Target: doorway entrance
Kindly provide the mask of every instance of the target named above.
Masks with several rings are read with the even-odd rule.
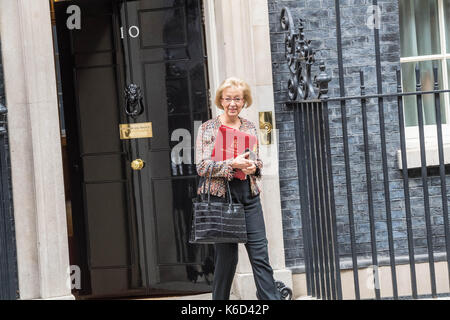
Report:
[[[201,0],[75,0],[54,3],[55,19],[55,35],[61,97],[60,102],[64,131],[63,142],[71,265],[79,267],[81,277],[80,287],[74,289],[73,294],[81,298],[191,294],[211,291],[213,267],[213,246],[189,244],[188,237],[197,181],[194,159],[194,145],[197,126],[210,118],[208,103],[208,84]],[[80,28],[69,28],[68,19],[76,19],[79,11]]]

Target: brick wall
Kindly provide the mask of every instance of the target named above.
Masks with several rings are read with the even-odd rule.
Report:
[[[298,182],[295,147],[293,113],[282,104],[287,100],[287,84],[289,73],[284,55],[284,34],[280,26],[280,13],[284,6],[290,7],[294,20],[301,18],[305,20],[305,36],[312,41],[313,47],[317,50],[316,61],[323,60],[331,77],[329,97],[340,97],[337,45],[335,0],[305,0],[293,1],[269,0],[269,11],[276,120],[280,135],[279,156],[280,162],[279,166],[286,264],[293,269],[304,264]],[[345,92],[347,96],[360,94],[359,69],[364,70],[366,90],[368,94],[377,92],[376,63],[374,31],[367,26],[368,10],[373,1],[361,0],[340,0],[341,23]],[[357,249],[360,257],[371,257],[370,231],[361,110],[360,102],[355,100],[346,104],[353,203]],[[405,206],[402,175],[398,168],[396,153],[400,148],[397,102],[391,99],[384,99],[384,109],[387,159],[395,255],[408,255]],[[341,109],[339,103],[329,103],[329,110],[331,145],[337,219],[339,248],[342,259],[349,258],[351,253],[350,236],[342,136]],[[378,255],[385,256],[389,255],[381,151],[378,100],[372,99],[368,101],[367,110],[376,236]],[[381,69],[384,93],[396,91],[396,70],[400,65],[398,0],[377,1],[382,13],[380,33]],[[409,175],[415,254],[427,253],[423,192],[420,174],[414,171]],[[445,251],[440,179],[436,170],[430,170],[434,175],[428,178],[434,251]]]

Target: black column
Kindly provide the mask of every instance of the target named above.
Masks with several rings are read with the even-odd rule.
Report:
[[[17,264],[14,225],[14,220],[12,202],[11,177],[8,140],[7,119],[7,109],[5,105],[4,83],[3,72],[1,57],[1,48],[0,50],[0,300],[13,300],[18,298],[18,287]]]

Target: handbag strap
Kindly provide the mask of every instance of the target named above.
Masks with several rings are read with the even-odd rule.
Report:
[[[197,199],[203,202],[204,200],[204,196],[206,193],[206,175],[209,169],[215,163],[210,163],[207,167],[205,175],[200,177],[199,185],[201,186],[203,181],[203,185],[202,190],[198,196],[197,195]]]
[[[215,163],[214,161],[213,161],[208,168],[212,166],[209,176],[208,191],[208,206],[210,203],[210,190],[212,177],[212,173],[214,169]],[[206,180],[205,183],[206,185]]]
[[[227,187],[227,191],[229,199],[229,205],[231,206],[233,204],[231,192],[229,184],[229,181],[225,178],[224,178],[226,182]],[[210,173],[208,189],[208,206],[210,203],[210,192],[211,180],[212,172],[214,168],[215,164],[215,162],[213,162],[213,166]],[[226,199],[226,194],[225,197]]]
[[[231,206],[233,204],[231,192],[229,184],[229,182],[230,181],[226,180],[227,188],[229,199],[229,205]]]
[[[211,170],[209,173],[208,192],[208,206],[210,203],[210,195],[211,189],[212,173],[214,169],[216,163],[214,161],[208,165],[206,172],[208,172],[208,171],[211,166]],[[224,179],[226,180],[227,190],[229,201],[229,205],[232,205],[233,203],[229,182],[225,177]],[[203,190],[202,195],[206,194],[205,193],[206,182],[206,178],[204,176],[205,181],[203,185]]]

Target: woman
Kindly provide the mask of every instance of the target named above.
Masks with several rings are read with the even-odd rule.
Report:
[[[229,181],[233,201],[243,203],[245,211],[248,241],[245,245],[251,262],[258,298],[265,300],[279,300],[280,296],[273,277],[273,271],[269,263],[267,244],[263,214],[259,194],[261,190],[259,184],[261,174],[262,162],[259,158],[259,144],[256,150],[257,160],[248,160],[249,152],[235,158],[216,162],[213,168],[210,188],[213,201],[225,201],[226,189],[226,180]],[[251,106],[252,102],[251,92],[248,83],[236,78],[228,78],[221,85],[216,93],[215,103],[219,109],[225,110],[223,114],[202,124],[198,133],[196,145],[197,173],[201,176],[209,177],[211,157],[219,127],[223,125],[257,136],[256,128],[253,123],[239,116],[242,110]],[[238,260],[238,243],[221,243],[215,245],[215,265],[212,298],[216,300],[228,300],[232,283]],[[242,170],[246,176],[246,180],[233,179],[236,168]],[[198,186],[198,193],[202,193],[202,186]],[[210,183],[207,177],[205,183]]]

